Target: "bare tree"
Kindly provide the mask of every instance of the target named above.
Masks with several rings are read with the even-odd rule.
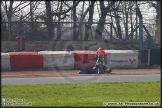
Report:
[[[30,27],[31,25],[30,29],[31,27],[31,36],[30,34],[32,41],[36,40],[34,38],[35,35],[34,34],[34,25],[33,21],[34,23],[33,18],[33,13],[32,8],[33,4],[32,6],[32,1],[30,1],[30,10],[31,22]]]
[[[89,37],[91,33],[91,28],[93,20],[94,9],[94,5],[96,1],[91,1],[90,10],[89,11],[89,15],[88,24],[85,25],[85,30],[86,28],[84,40],[88,40]],[[89,3],[90,5],[90,0]]]
[[[104,28],[105,23],[105,19],[108,11],[110,11],[111,7],[114,6],[114,5],[116,1],[116,0],[112,1],[110,3],[106,8],[104,5],[104,1],[100,1],[100,2],[101,16],[99,20],[98,24],[95,31],[95,40],[102,40],[102,32]]]
[[[131,27],[130,27],[132,32],[133,28],[133,24],[132,19],[132,10],[134,9],[132,9],[134,5],[134,1],[125,1],[122,3],[123,7],[123,17],[124,15],[123,22],[125,30],[125,37],[128,36],[129,32],[129,23],[130,25],[131,23]],[[133,40],[133,35],[131,37]],[[130,23],[129,22],[130,20]]]
[[[51,40],[54,35],[54,30],[53,17],[51,10],[51,5],[50,1],[45,1],[46,7],[46,11],[47,17],[45,21],[46,21],[48,32],[48,40]]]
[[[155,35],[156,38],[155,39],[156,43],[162,43],[160,42],[161,40],[161,1],[155,0],[157,1],[144,1],[137,4],[139,5],[148,4],[149,7],[153,7],[155,9],[156,13],[155,21],[156,25],[155,23],[156,26]]]
[[[80,35],[80,39],[82,42],[83,35],[82,31],[83,33],[83,23],[80,23],[77,33],[77,37],[78,36]],[[83,1],[83,4],[81,14],[80,21],[82,21],[81,17],[82,17],[84,13],[85,1]],[[81,49],[81,48],[80,47],[80,49]]]
[[[76,25],[77,27],[76,22],[76,8],[77,4],[76,6],[76,1],[73,1],[73,8],[74,6],[73,11],[73,19],[74,23],[73,28],[73,40],[77,40],[76,33]]]
[[[61,39],[61,24],[60,23],[61,19],[61,15],[56,16],[58,17],[57,32],[57,40]],[[62,1],[60,7],[58,6],[60,10],[58,11],[62,12],[62,8],[64,8],[62,6],[63,4]],[[59,4],[58,3],[58,5],[59,5]]]
[[[11,23],[12,25],[11,21],[14,15],[17,19],[18,18],[21,20],[27,16],[28,16],[30,12],[28,13],[27,14],[22,12],[25,7],[29,6],[30,2],[28,4],[27,2],[29,1],[24,1],[16,2],[14,3],[18,3],[17,4],[13,6],[14,1],[12,0],[10,1],[2,1],[1,4],[6,13],[8,21],[8,28],[9,36],[9,40],[13,40],[13,36],[11,30],[12,32],[12,27]],[[22,13],[24,14],[26,15],[22,15]]]
[[[156,19],[155,17],[156,21],[156,28],[155,33],[156,39],[156,43],[160,43],[161,37],[161,1],[156,0],[155,4],[153,1],[150,1],[148,2],[150,7],[154,7],[156,11]]]
[[[9,37],[8,35],[9,39],[9,49],[8,49],[10,52],[10,45],[11,31],[11,20],[13,12],[13,0],[11,0],[9,3],[9,7],[7,7],[7,4],[5,0],[5,3],[4,8],[7,15],[8,21],[8,25]]]
[[[5,14],[4,10],[1,10],[1,23],[2,21],[1,26],[1,40],[8,40],[8,36],[7,38],[8,34],[7,27],[6,25],[8,24],[4,23],[2,23],[6,21]]]
[[[83,14],[83,10],[82,8],[82,12],[79,25],[78,24],[78,28],[79,28],[81,28],[83,24],[82,22],[85,20],[85,17],[90,10],[92,6],[93,4],[94,6],[93,2],[85,11]],[[79,33],[81,32],[80,29],[78,29],[77,33],[76,34],[75,38],[78,39]],[[84,7],[84,2],[83,5]],[[93,17],[93,16],[92,15],[92,17]],[[92,23],[91,24],[92,26]]]
[[[133,30],[133,24],[132,19],[133,21],[132,16],[132,7],[130,10],[130,16],[131,28],[131,33]],[[133,35],[132,34],[131,39],[133,39]],[[126,36],[127,36],[127,35],[126,34]]]
[[[63,0],[62,3],[63,3],[69,8],[67,10],[63,10],[59,11],[61,10],[56,10],[55,12],[51,12],[51,2],[49,1],[45,1],[46,7],[46,9],[47,17],[43,16],[42,17],[45,21],[47,25],[48,32],[48,36],[49,40],[53,37],[54,37],[54,29],[55,25],[53,23],[53,16],[57,16],[58,19],[63,19],[67,17],[68,16],[70,15],[66,14],[71,10],[73,10],[74,11],[76,6],[78,5],[79,1],[74,3],[76,4],[72,6],[71,7],[67,5]],[[57,38],[58,39],[62,38],[60,36],[62,35],[58,35]],[[64,15],[63,16],[63,17],[60,16]]]
[[[122,34],[121,27],[120,18],[118,16],[118,11],[114,11],[115,15],[115,22],[117,29],[116,27],[117,31],[116,29],[117,33],[116,31],[118,37],[120,38],[118,39],[122,39]]]

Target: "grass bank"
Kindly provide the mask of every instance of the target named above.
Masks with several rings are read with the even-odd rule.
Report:
[[[25,98],[27,102],[32,102],[32,106],[103,106],[103,102],[159,102],[160,104],[160,82],[158,81],[156,82],[115,82],[95,83],[86,83],[66,84],[48,84],[42,85],[44,84],[30,85],[1,85],[2,90],[1,93],[2,98],[8,98],[12,99],[14,98],[18,98],[20,99]]]

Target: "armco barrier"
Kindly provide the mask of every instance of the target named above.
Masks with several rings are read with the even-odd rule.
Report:
[[[1,70],[11,70],[10,59],[10,58],[9,54],[5,53],[1,53]]]
[[[105,52],[107,56],[107,65],[108,65],[112,68],[138,68],[138,50],[105,50]]]
[[[75,64],[74,62],[75,66],[74,64],[74,69],[79,69],[84,67],[89,68],[90,67],[91,68],[95,66],[96,60],[96,51],[92,51],[82,50],[73,50],[75,51],[70,51],[71,54],[74,54]]]
[[[10,54],[11,69],[12,70],[28,70],[39,69],[43,69],[43,56],[38,54],[38,52],[8,52],[9,56]]]
[[[46,69],[74,69],[74,55],[69,53],[69,51],[39,51],[38,54],[41,54],[43,57],[43,68]]]

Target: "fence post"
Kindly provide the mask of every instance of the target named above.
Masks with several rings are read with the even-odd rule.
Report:
[[[148,65],[150,65],[150,49],[148,49]]]

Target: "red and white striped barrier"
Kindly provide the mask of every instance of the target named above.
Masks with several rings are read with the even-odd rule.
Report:
[[[68,51],[39,51],[38,54],[41,54],[43,57],[43,68],[46,69],[74,69],[74,55],[72,54]]]
[[[38,52],[9,52],[7,53],[11,56],[10,57],[11,70],[30,70],[39,69],[43,69],[43,56],[38,54]]]
[[[95,66],[96,60],[96,51],[78,50],[74,50],[76,51],[49,51],[29,52],[15,52],[1,53],[1,70],[24,70],[43,69],[79,69],[84,67],[91,68]],[[105,64],[111,67],[112,68],[138,68],[138,50],[105,50],[106,56],[105,60]]]
[[[8,53],[1,53],[1,70],[11,70],[10,59],[10,57]]]

